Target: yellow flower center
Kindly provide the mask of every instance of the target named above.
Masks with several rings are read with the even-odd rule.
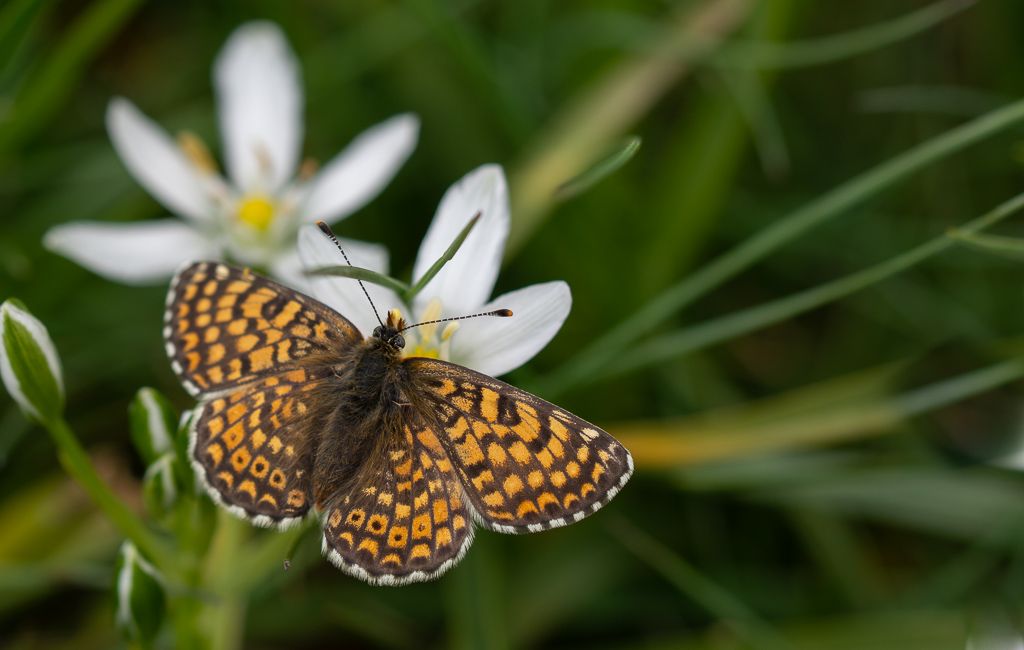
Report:
[[[439,355],[438,350],[433,348],[427,349],[420,345],[417,345],[409,356],[420,357],[425,357],[433,359],[438,359]]]
[[[238,219],[249,224],[262,231],[266,229],[271,222],[274,212],[274,205],[269,197],[259,195],[255,195],[244,198],[240,203],[238,210]]]

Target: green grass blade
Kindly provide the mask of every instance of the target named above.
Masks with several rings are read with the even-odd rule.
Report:
[[[608,366],[607,371],[593,378],[597,379],[636,370],[773,324],[841,298],[880,282],[952,247],[955,241],[943,234],[911,250],[869,268],[790,296],[740,311],[652,339],[638,346]],[[990,226],[1024,208],[1024,194],[1020,194],[963,227],[960,231],[969,235],[980,229]]]
[[[652,298],[676,281],[684,271],[692,267],[695,258],[713,231],[746,157],[751,132],[749,116],[741,114],[738,95],[732,94],[723,83],[704,87],[696,96],[684,120],[668,134],[667,142],[660,144],[666,152],[651,185],[648,212],[645,216],[647,234],[637,257],[639,305]],[[745,30],[756,38],[771,41],[784,39],[789,35],[800,12],[795,2],[774,2],[761,4]],[[765,99],[775,85],[778,74],[770,72],[749,72]],[[725,71],[741,75],[745,71]]]
[[[20,42],[27,32],[32,20],[49,0],[15,0],[0,10],[0,71],[4,70]]]
[[[90,5],[77,20],[17,97],[6,121],[0,125],[0,160],[4,159],[15,149],[36,135],[65,105],[67,98],[71,95],[88,66],[101,50],[141,5],[143,0],[100,0]]]
[[[765,175],[776,180],[786,175],[789,169],[789,156],[783,133],[769,96],[759,75],[750,71],[727,72],[723,76],[750,131],[759,154]]]
[[[549,397],[592,376],[621,353],[623,349],[687,306],[799,236],[875,196],[914,173],[994,134],[1024,120],[1024,100],[1020,100],[928,140],[850,180],[801,208],[782,218],[666,290],[583,350],[534,388]]]
[[[970,248],[980,251],[991,253],[1018,260],[1024,259],[1024,239],[1002,236],[988,235],[972,233],[959,229],[952,229],[947,232],[947,236],[959,243],[963,244]]]
[[[977,0],[946,0],[937,2],[898,18],[861,29],[833,36],[783,44],[769,43],[737,43],[724,48],[714,56],[714,60],[722,65],[763,69],[805,67],[830,63],[874,50],[899,42],[933,27],[976,4]]]
[[[756,411],[707,421],[697,418],[680,421],[653,421],[606,427],[631,451],[638,468],[653,469],[703,464],[714,461],[744,457],[752,454],[826,446],[879,435],[896,430],[908,418],[980,394],[1024,377],[1024,359],[1013,358],[894,396],[878,396],[839,403],[829,408],[797,411],[783,417],[759,418]]]
[[[791,644],[736,596],[700,572],[685,560],[635,526],[626,518],[620,516],[608,518],[607,527],[618,540],[638,557],[647,563],[686,596],[716,617],[724,625],[732,629],[735,634],[756,648],[793,649]]]
[[[576,177],[599,161],[616,139],[624,136],[643,115],[667,92],[693,70],[678,54],[682,51],[710,52],[727,35],[740,26],[749,13],[752,4],[743,0],[705,0],[694,8],[688,5],[671,19],[672,24],[663,41],[654,45],[654,50],[623,61],[611,69],[592,86],[582,91],[555,114],[527,147],[525,157],[513,167],[509,176],[513,219],[505,257],[511,257],[521,247],[554,205],[557,190],[566,180]]]
[[[564,201],[580,195],[591,188],[605,178],[619,169],[633,158],[640,148],[642,140],[639,136],[629,136],[621,148],[608,158],[593,167],[582,174],[560,186],[556,192],[556,200]]]

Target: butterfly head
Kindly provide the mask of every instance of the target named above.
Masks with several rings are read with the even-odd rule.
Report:
[[[404,321],[397,310],[392,310],[388,314],[385,324],[375,328],[372,336],[388,346],[396,350],[400,350],[404,348],[405,344],[405,339],[400,332],[405,328]]]

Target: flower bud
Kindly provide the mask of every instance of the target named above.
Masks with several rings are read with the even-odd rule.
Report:
[[[169,513],[178,497],[178,486],[176,482],[175,467],[177,459],[173,451],[165,454],[148,466],[143,479],[143,500],[148,510],[156,517],[164,517]]]
[[[160,457],[173,449],[178,417],[168,400],[154,389],[146,387],[139,390],[129,406],[129,413],[131,436],[137,450],[145,464],[149,466]]]
[[[9,393],[29,420],[43,423],[59,417],[63,411],[65,397],[61,364],[55,347],[44,325],[30,313],[21,302],[10,298],[0,306],[0,377]]]
[[[150,647],[158,631],[164,615],[164,603],[165,599],[162,578],[156,568],[142,557],[132,542],[126,540],[121,547],[115,567],[115,624],[131,643],[144,647]]]

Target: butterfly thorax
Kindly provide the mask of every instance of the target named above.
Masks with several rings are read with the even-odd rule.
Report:
[[[407,403],[405,369],[402,365],[401,336],[395,326],[376,329],[373,336],[361,342],[351,356],[331,367],[335,380],[328,382],[330,392],[320,402],[333,405],[318,445],[314,470],[314,483],[317,487],[316,502],[322,508],[331,503],[335,494],[345,492],[350,484],[368,479],[367,475],[387,470],[391,462],[384,449],[395,448],[396,438],[402,435],[402,410]]]

